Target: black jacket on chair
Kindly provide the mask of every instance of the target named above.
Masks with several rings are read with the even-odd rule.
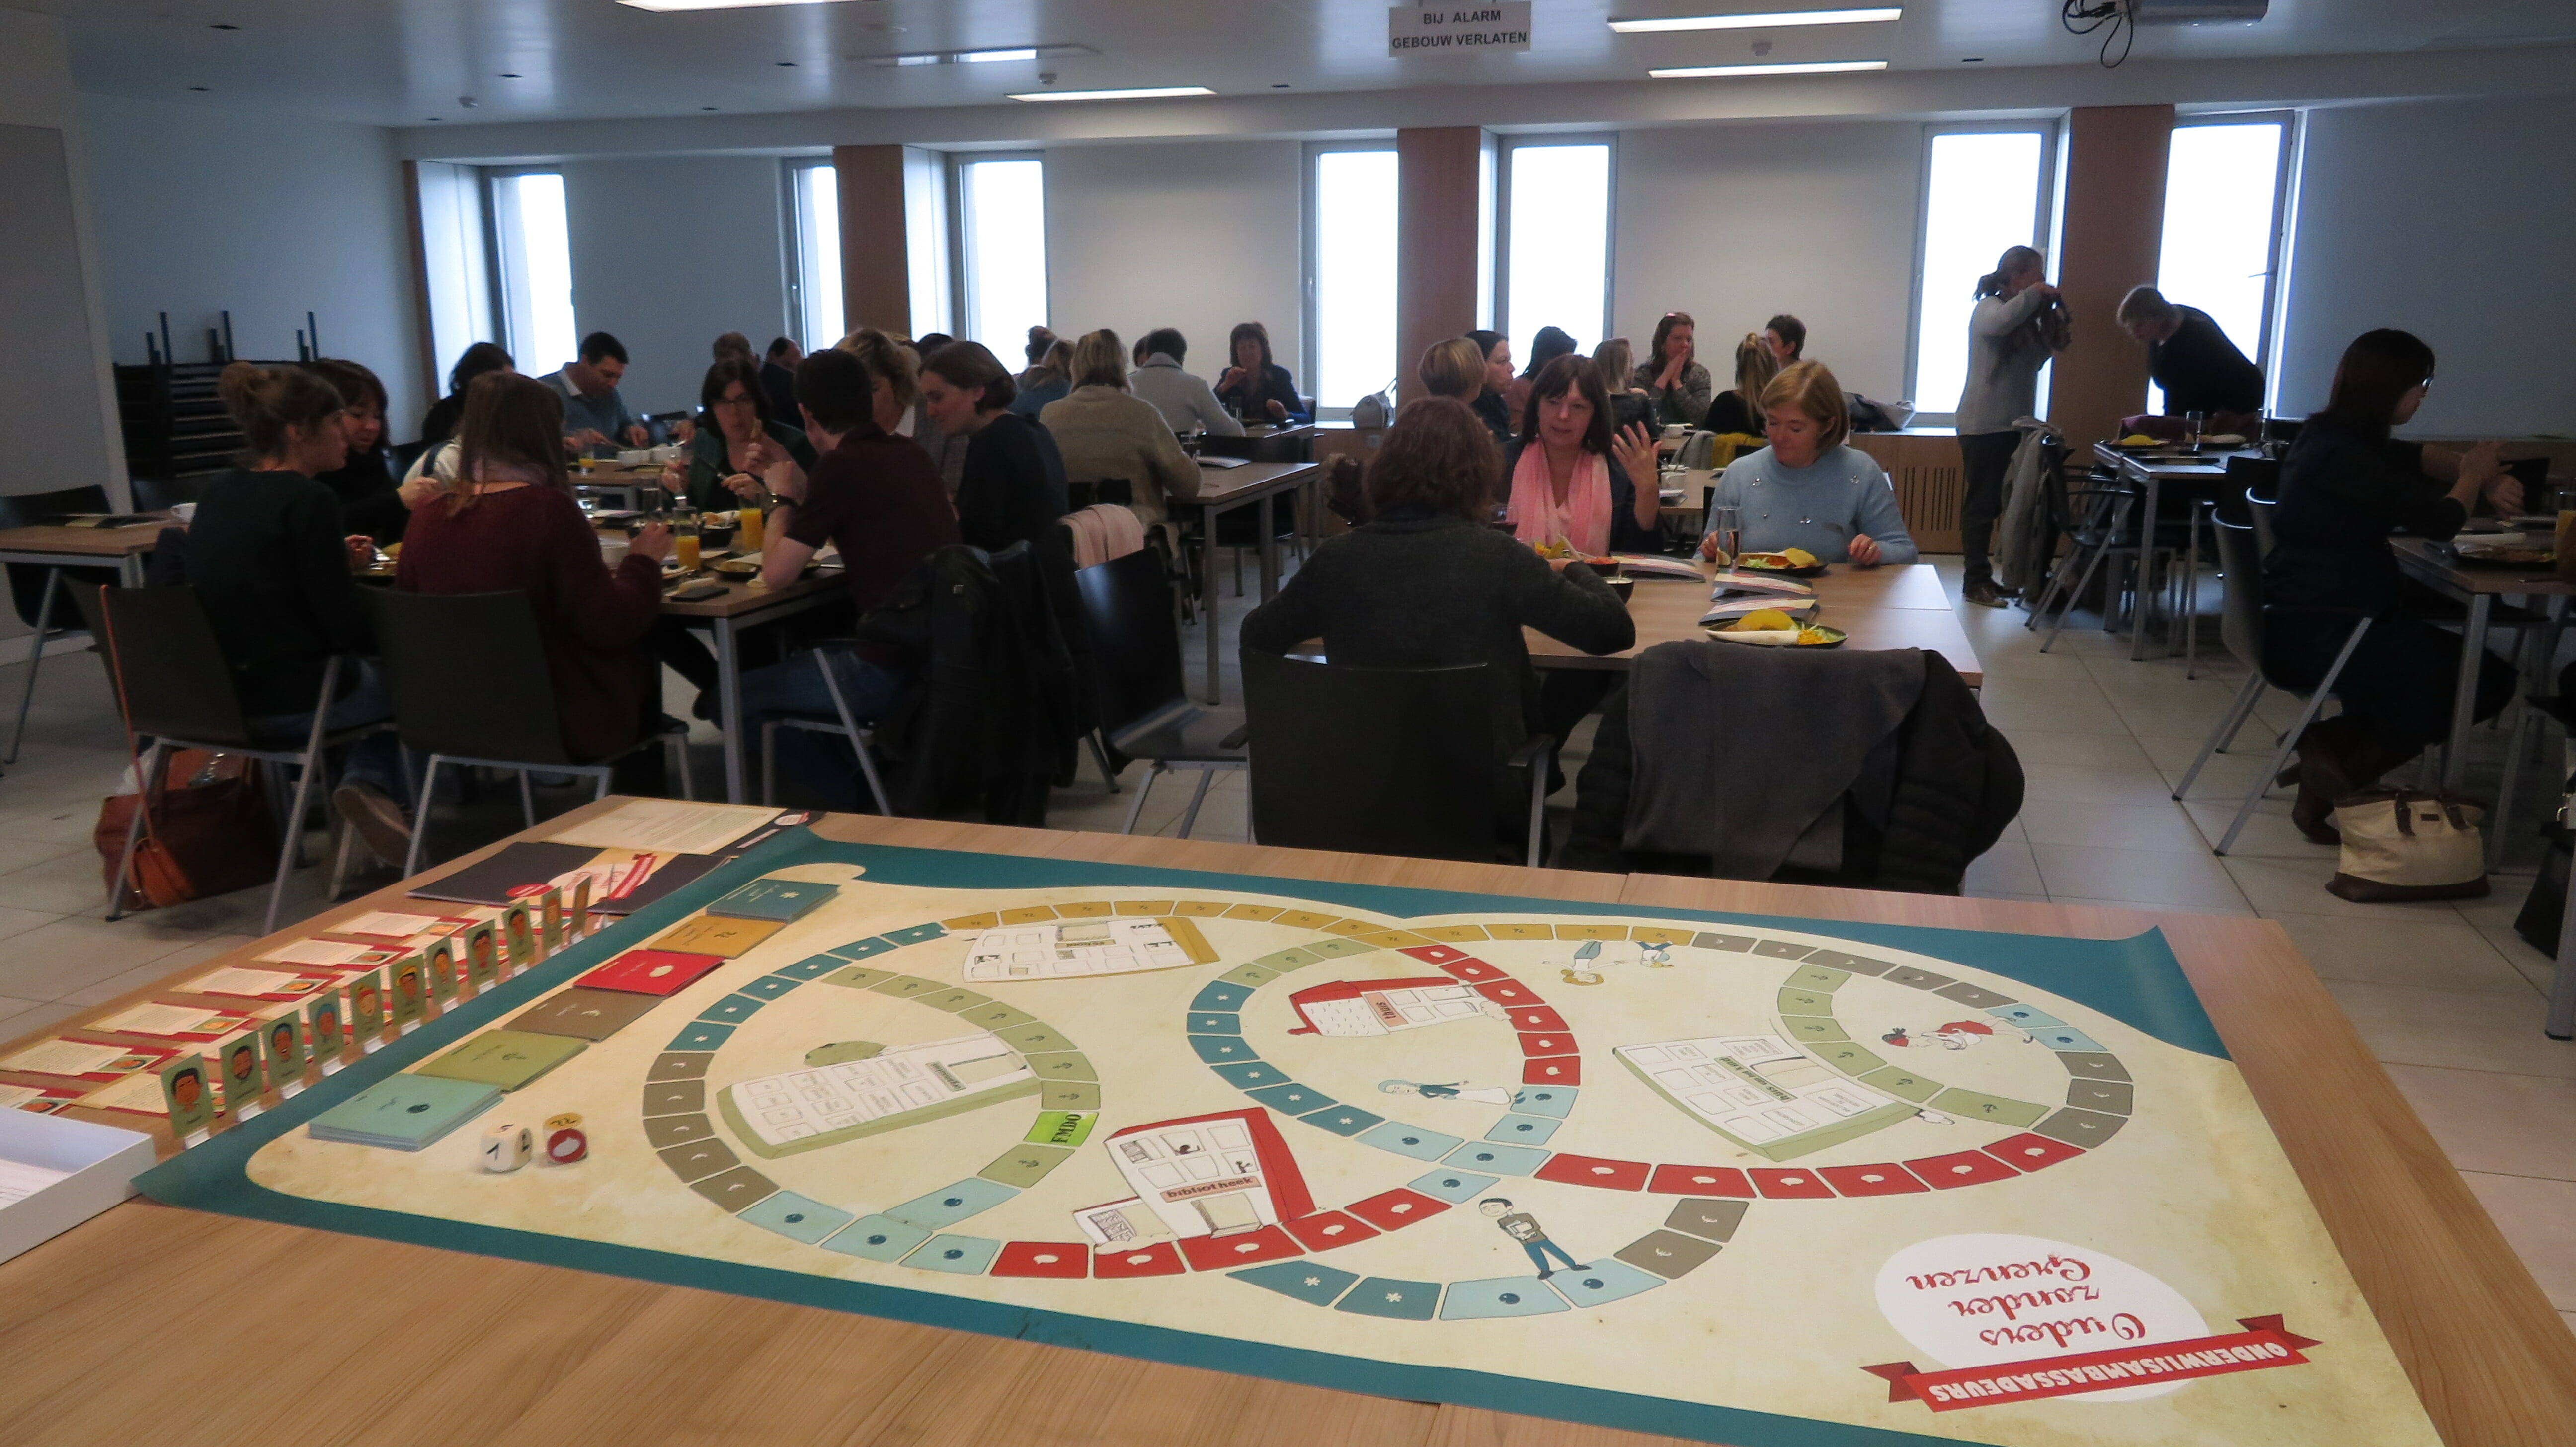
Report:
[[[1932,894],[1958,894],[1967,865],[1993,845],[2019,810],[2025,781],[2009,743],[1985,721],[1973,693],[1943,656],[1926,651],[1922,691],[1898,731],[1895,781],[1882,822],[1873,823],[1846,805],[1844,868],[1831,876],[1783,869],[1773,879]],[[1714,872],[1709,857],[1623,849],[1636,762],[1629,726],[1628,690],[1623,686],[1605,703],[1591,753],[1578,778],[1578,795],[1571,835],[1558,867],[1611,872],[1646,872],[1708,877]]]

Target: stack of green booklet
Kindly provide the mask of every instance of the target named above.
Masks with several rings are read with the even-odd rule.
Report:
[[[501,1098],[502,1090],[490,1084],[398,1073],[315,1117],[307,1127],[314,1139],[413,1151],[420,1150],[481,1113]]]

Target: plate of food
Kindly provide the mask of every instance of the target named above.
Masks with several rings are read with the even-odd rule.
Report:
[[[1734,561],[1735,570],[1801,578],[1820,577],[1826,570],[1825,565],[1813,554],[1805,549],[1793,547],[1777,552],[1750,552],[1739,554]]]
[[[1737,619],[1730,623],[1705,627],[1707,634],[1722,641],[1772,647],[1835,648],[1845,642],[1848,636],[1840,630],[1811,622],[1802,622],[1776,610],[1763,610]]]
[[[2521,541],[2519,535],[2508,535],[2514,538],[2512,542],[2479,540],[2455,541],[2452,545],[2454,555],[2462,565],[2519,569],[2547,568],[2555,566],[2555,549],[2547,546],[2537,546]]]

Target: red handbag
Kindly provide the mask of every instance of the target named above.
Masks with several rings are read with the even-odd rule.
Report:
[[[103,884],[112,889],[136,809],[148,798],[121,908],[128,910],[170,906],[256,886],[271,877],[267,861],[275,839],[264,800],[251,775],[251,760],[193,750],[176,751],[164,760],[161,780],[145,780],[131,727],[126,724],[128,747],[141,795],[121,794],[104,799],[93,839],[102,859]],[[111,623],[105,627],[111,676],[118,690],[121,722],[126,716],[123,682]]]

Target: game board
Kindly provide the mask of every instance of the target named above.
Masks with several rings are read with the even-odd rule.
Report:
[[[2439,1440],[2296,1178],[2159,935],[2103,942],[1526,900],[824,842],[799,828],[141,1178],[144,1192],[173,1204],[1418,1400],[1447,1401],[1755,1447],[1840,1443],[2431,1445]],[[355,1091],[523,1016],[612,959],[611,985],[694,953],[721,957],[451,1135],[416,1153],[313,1140],[302,1123]],[[588,1159],[489,1175],[475,1164],[483,1127],[581,1114]],[[708,914],[779,897],[785,922]]]

